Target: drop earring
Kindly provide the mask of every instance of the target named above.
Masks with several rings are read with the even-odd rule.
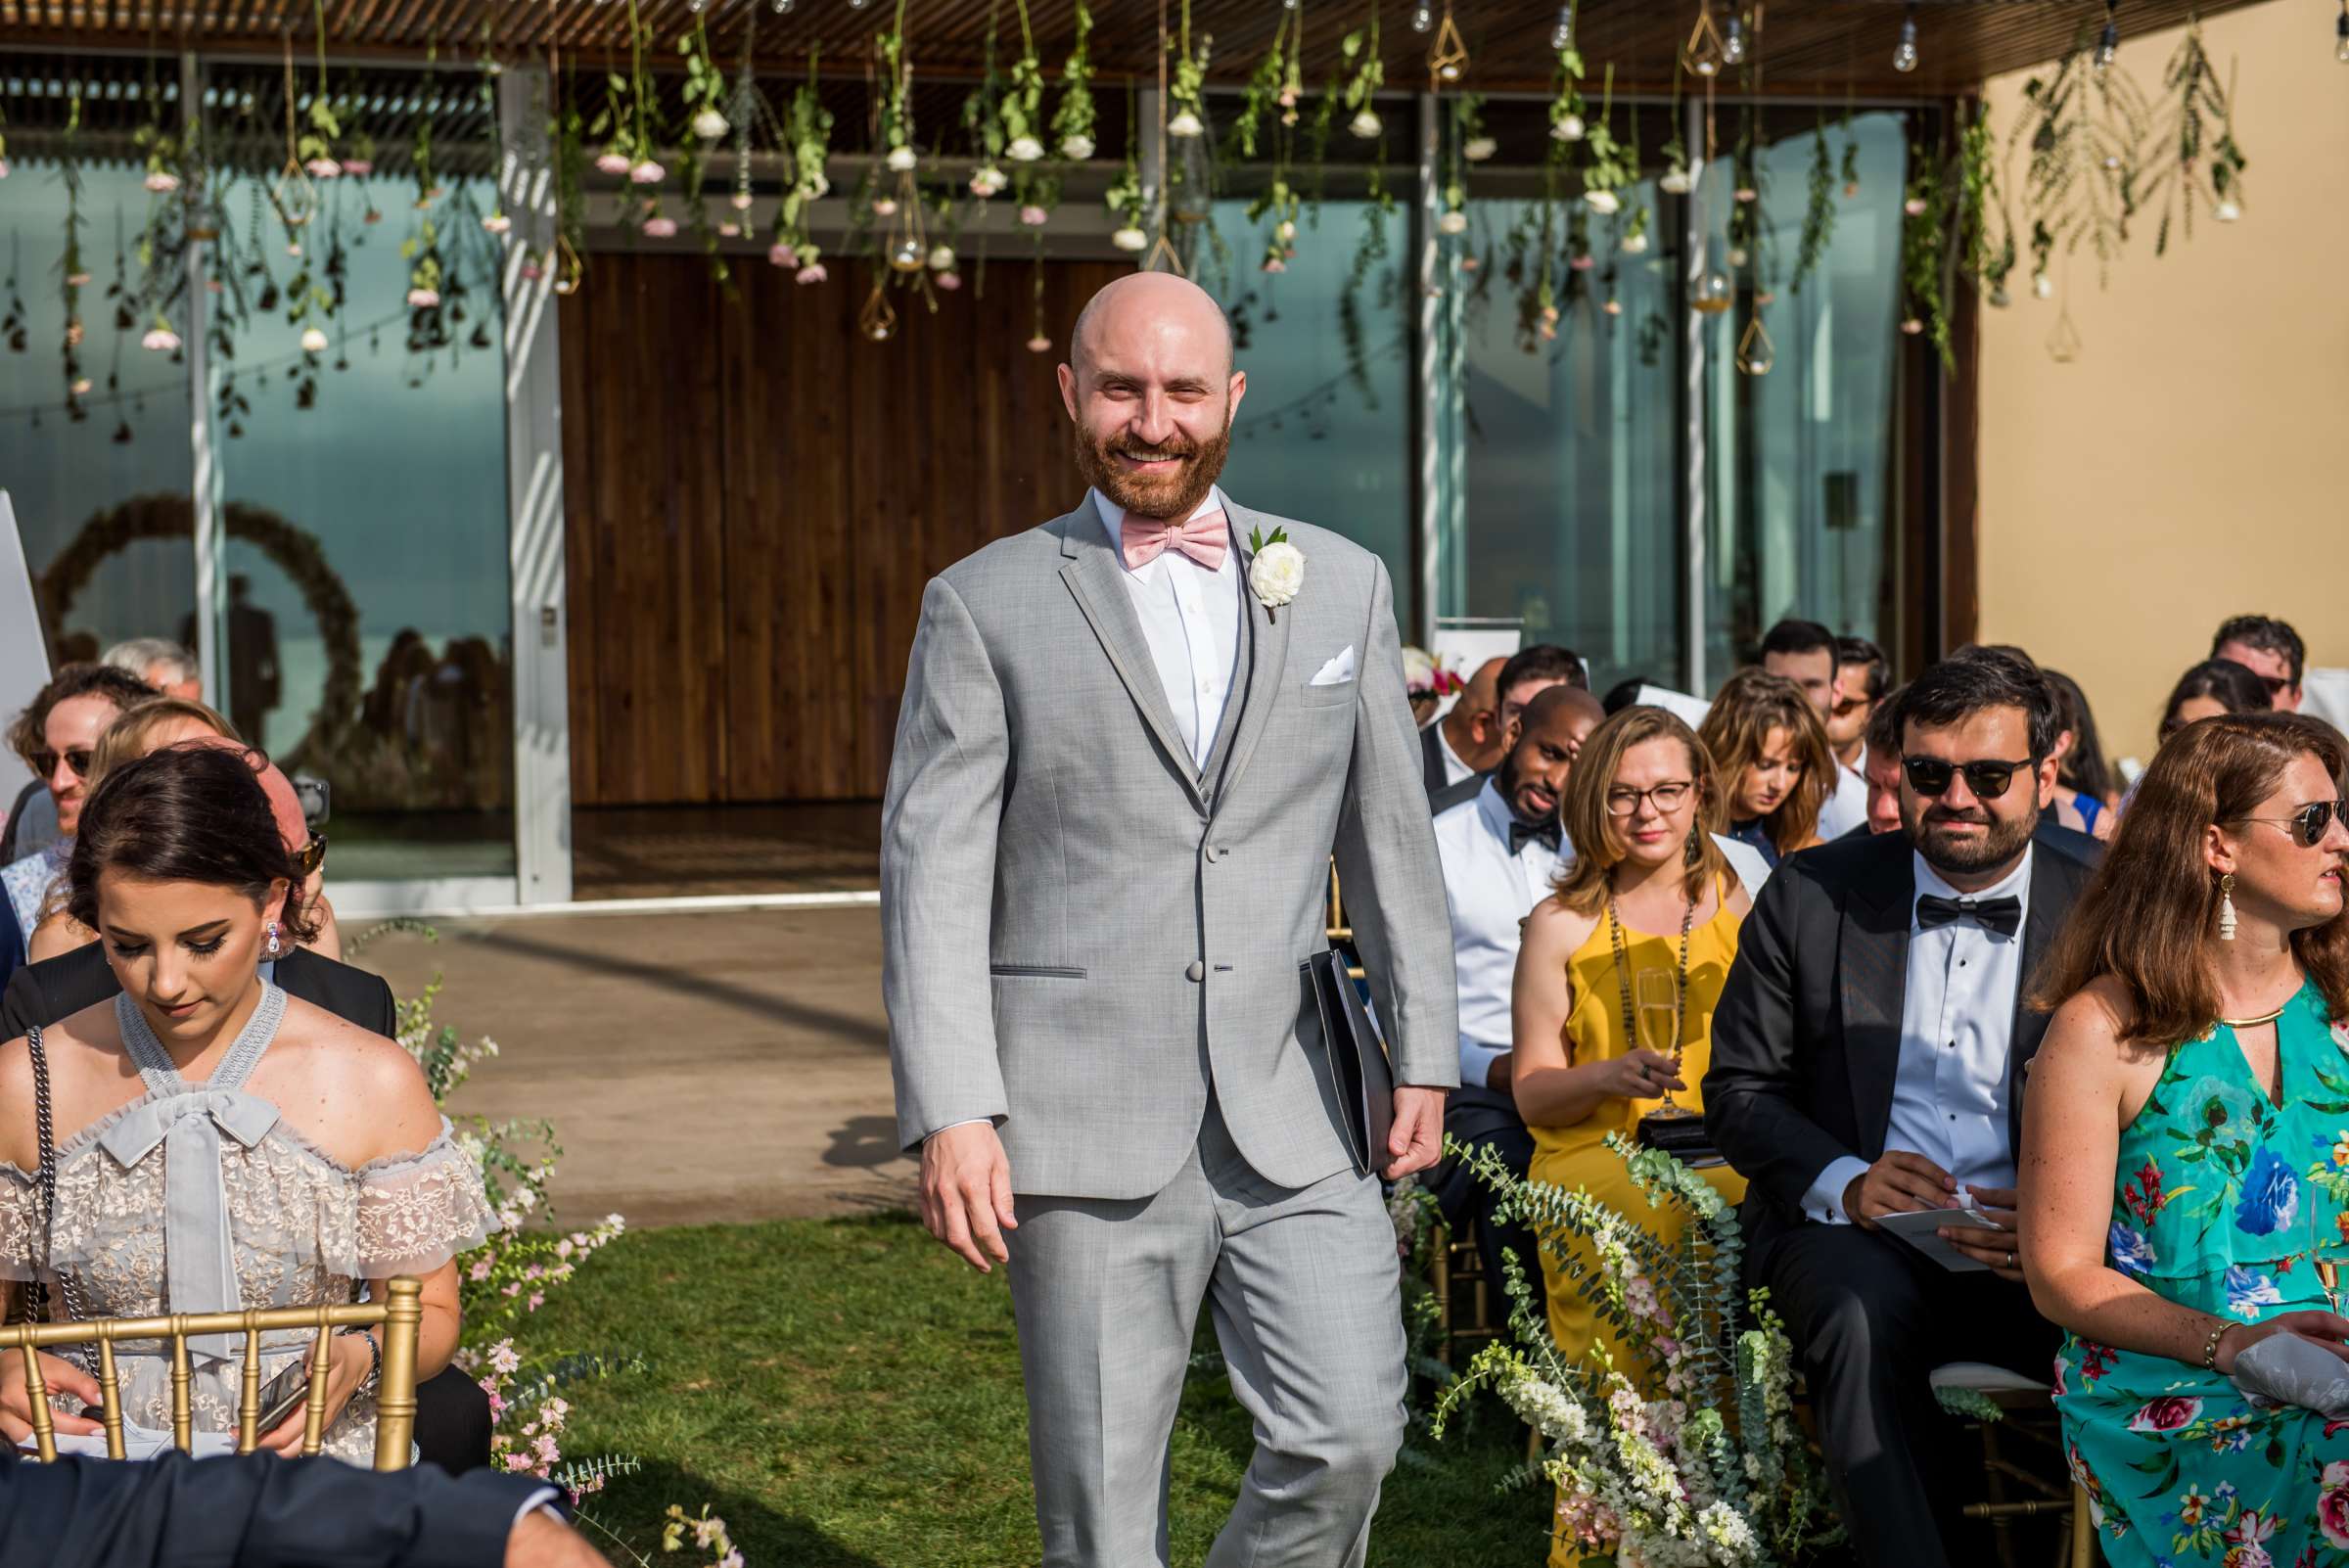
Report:
[[[272,920],[266,926],[265,957],[273,961],[281,956],[284,950],[281,939],[279,922]]]
[[[1702,856],[1701,838],[1701,828],[1692,828],[1685,842],[1684,853],[1684,863],[1691,871],[1700,864]]]
[[[2237,916],[2232,901],[2231,893],[2235,880],[2233,872],[2222,874],[2220,889],[2222,897],[2218,917],[2218,936],[2222,942],[2234,942],[2236,938]]]

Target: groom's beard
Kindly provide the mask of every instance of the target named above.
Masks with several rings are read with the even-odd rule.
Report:
[[[1221,432],[1204,443],[1178,434],[1156,445],[1144,444],[1126,431],[1096,442],[1080,424],[1072,423],[1073,450],[1081,474],[1094,488],[1125,512],[1146,518],[1186,519],[1212,489],[1226,461],[1230,438],[1230,416],[1228,412]],[[1136,474],[1120,462],[1118,455],[1180,459],[1177,468],[1155,476]]]

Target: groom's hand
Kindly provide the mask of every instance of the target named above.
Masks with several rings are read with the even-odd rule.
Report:
[[[1002,1231],[1016,1228],[1007,1158],[991,1122],[979,1121],[946,1128],[929,1136],[923,1144],[919,1209],[925,1228],[982,1272],[991,1272],[990,1262],[1008,1262]]]
[[[1389,1181],[1435,1166],[1441,1154],[1446,1089],[1399,1084],[1394,1091],[1395,1116],[1387,1152],[1392,1157],[1382,1174]]]

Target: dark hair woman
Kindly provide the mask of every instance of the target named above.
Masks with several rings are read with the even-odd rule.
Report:
[[[2026,1095],[2019,1249],[2037,1308],[2069,1333],[2056,1364],[2055,1392],[2075,1477],[2088,1489],[2107,1560],[2121,1568],[2151,1568],[2177,1531],[2182,1501],[2279,1563],[2314,1560],[2349,1502],[2349,1438],[2312,1407],[2255,1407],[2233,1378],[2239,1366],[2256,1381],[2273,1359],[2301,1357],[2328,1381],[2343,1376],[2349,1329],[2326,1281],[2349,1249],[2349,1140],[2339,1130],[2349,1091],[2348,825],[2343,820],[2349,751],[2329,725],[2291,714],[2209,716],[2183,729],[2155,756],[2096,877],[2050,954],[2036,1000],[2055,1009]]]
[[[1790,679],[1748,668],[1729,677],[1715,697],[1699,732],[1722,778],[1728,836],[1754,846],[1773,868],[1781,856],[1818,843],[1817,827],[1821,811],[1836,787],[1838,771],[1822,720],[1799,685]]]
[[[2060,824],[2104,840],[2110,837],[2114,820],[2110,809],[2118,801],[2110,786],[2110,773],[2086,694],[2070,676],[2043,667],[2041,670],[2057,703],[2060,728],[2056,749],[2058,771],[2053,808]]]
[[[1575,855],[1554,893],[1528,916],[1513,984],[1513,1093],[1535,1141],[1531,1179],[1588,1191],[1652,1229],[1668,1249],[1678,1244],[1677,1211],[1650,1208],[1635,1192],[1624,1162],[1604,1145],[1609,1133],[1634,1134],[1641,1117],[1673,1096],[1683,1110],[1702,1111],[1699,1084],[1709,1065],[1711,1020],[1737,950],[1739,927],[1751,904],[1711,835],[1722,821],[1725,792],[1706,746],[1681,718],[1659,708],[1635,705],[1604,720],[1584,740],[1560,810]],[[1543,1256],[1550,1329],[1568,1360],[1578,1359],[1598,1339],[1607,1343],[1617,1367],[1637,1376],[1642,1355],[1604,1326],[1569,1272],[1598,1267],[1587,1244],[1577,1243],[1562,1257]],[[1733,1203],[1743,1196],[1743,1178],[1720,1166],[1702,1173]]]
[[[267,945],[312,932],[296,865],[247,757],[229,748],[161,750],[109,772],[84,806],[70,862],[72,916],[99,932],[122,993],[0,1049],[0,1280],[44,1286],[52,1315],[149,1315],[349,1301],[356,1285],[409,1273],[425,1280],[418,1376],[438,1373],[455,1348],[458,1320],[454,1258],[495,1227],[478,1168],[438,1114],[419,1066],[403,1048],[288,995],[258,973]],[[364,1464],[372,1460],[378,1344],[372,1333],[343,1332],[333,1344],[325,1452]],[[225,1336],[197,1344],[193,1409],[199,1430],[235,1429],[242,1340]],[[161,1352],[123,1355],[123,1414],[130,1424],[162,1430],[169,1423],[171,1367]],[[263,1336],[263,1382],[303,1356],[304,1335]],[[21,1381],[0,1399],[0,1437],[13,1441],[26,1430]],[[97,1385],[58,1362],[50,1386],[95,1403]],[[53,1214],[35,1176],[52,1127],[57,1174]],[[300,1445],[299,1410],[260,1440],[282,1453]],[[35,1119],[37,1080],[45,1075],[54,1117]],[[92,1433],[95,1422],[61,1414],[61,1431]]]
[[[2267,686],[2251,669],[2231,660],[2212,659],[2191,667],[2180,678],[2166,702],[2158,738],[2163,745],[2188,725],[2214,715],[2265,712],[2271,709]]]

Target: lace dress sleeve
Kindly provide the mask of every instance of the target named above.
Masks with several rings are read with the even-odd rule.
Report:
[[[0,1162],[0,1281],[30,1282],[36,1277],[43,1220],[37,1177],[4,1162]]]
[[[443,1119],[440,1132],[423,1152],[370,1163],[358,1172],[360,1186],[357,1216],[358,1274],[367,1279],[425,1274],[480,1244],[500,1226],[489,1205],[479,1164],[456,1139],[448,1122]]]

